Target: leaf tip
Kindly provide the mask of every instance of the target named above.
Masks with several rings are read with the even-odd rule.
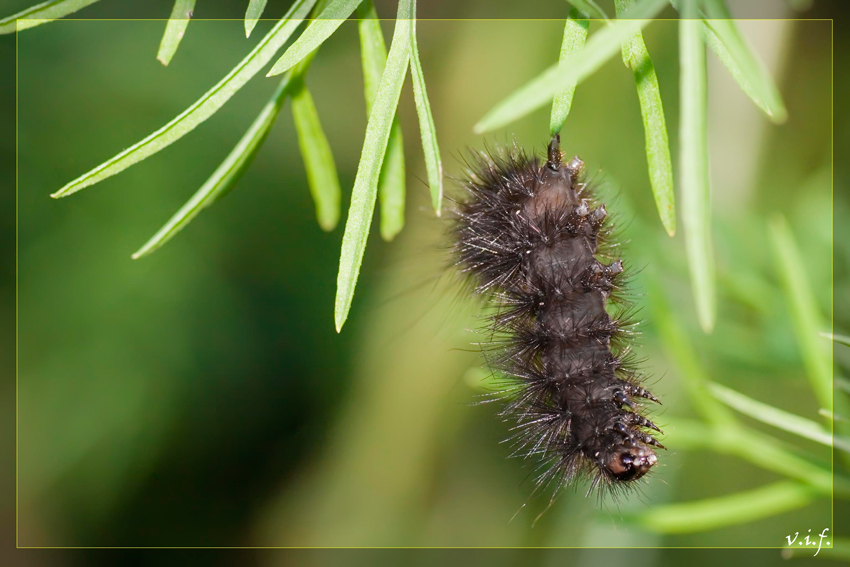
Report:
[[[335,316],[335,328],[337,333],[340,334],[347,317],[347,314],[337,313]]]
[[[768,116],[771,121],[776,124],[782,124],[786,123],[788,118],[788,113],[784,107],[768,112]]]
[[[318,223],[321,229],[325,232],[332,232],[336,227],[338,223],[338,219],[325,219],[323,220],[319,220]]]
[[[702,329],[705,334],[712,334],[715,324],[715,316],[713,312],[709,310],[704,311],[706,312],[701,313],[699,317],[700,325]]]

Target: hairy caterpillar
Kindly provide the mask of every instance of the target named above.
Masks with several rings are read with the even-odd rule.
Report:
[[[577,157],[564,164],[557,134],[549,144],[546,162],[527,156],[515,146],[499,155],[479,155],[463,185],[466,196],[458,201],[452,232],[455,260],[460,271],[472,277],[476,293],[487,298],[496,308],[488,327],[494,337],[487,356],[490,367],[505,376],[509,384],[500,394],[509,400],[501,415],[514,422],[516,454],[538,457],[541,464],[538,487],[554,483],[560,488],[583,476],[592,480],[589,491],[601,485],[614,490],[644,476],[658,461],[652,446],[664,448],[647,430],[661,430],[644,416],[640,398],[658,402],[640,383],[641,374],[633,367],[627,342],[628,324],[605,311],[606,300],[618,300],[624,274],[622,259],[604,265],[595,257],[609,236],[605,206],[595,204],[590,190],[580,177],[583,164]]]

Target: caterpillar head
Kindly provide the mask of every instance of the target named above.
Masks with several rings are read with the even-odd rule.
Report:
[[[607,461],[603,462],[603,467],[615,480],[627,482],[639,479],[647,473],[657,462],[657,457],[654,451],[644,444],[627,439],[623,443],[614,447],[610,452]]]

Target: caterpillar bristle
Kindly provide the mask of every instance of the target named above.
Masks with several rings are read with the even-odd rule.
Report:
[[[517,145],[471,153],[463,160],[468,169],[461,196],[451,200],[455,204],[452,246],[458,270],[469,277],[473,293],[485,299],[493,309],[484,318],[489,341],[480,345],[497,387],[481,403],[506,400],[499,416],[513,423],[508,440],[512,456],[537,459],[537,487],[559,489],[584,478],[589,481],[589,492],[603,488],[616,496],[646,474],[658,463],[654,448],[665,448],[652,434],[662,430],[646,416],[643,401],[659,402],[642,384],[641,362],[630,349],[639,318],[629,301],[628,265],[619,258],[620,248],[613,235],[611,213],[594,195],[594,186],[583,177],[583,162],[577,157],[566,161],[557,135],[550,141],[543,160],[526,154]]]

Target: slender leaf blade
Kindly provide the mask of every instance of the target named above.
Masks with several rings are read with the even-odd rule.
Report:
[[[316,19],[311,22],[301,35],[284,53],[273,65],[267,76],[275,76],[288,70],[317,48],[336,31],[339,27],[355,10],[362,0],[332,0]]]
[[[774,260],[778,270],[786,303],[790,306],[795,334],[799,345],[810,383],[820,406],[832,411],[832,384],[833,374],[830,353],[817,334],[827,326],[823,320],[810,284],[806,278],[807,271],[794,237],[784,217],[777,214],[771,220],[769,227]]]
[[[844,335],[822,332],[821,331],[820,336],[831,340],[838,343],[846,346],[850,346],[850,337]]]
[[[378,198],[380,205],[380,233],[384,240],[391,241],[404,227],[404,211],[406,195],[406,173],[402,132],[397,116],[393,122],[386,154],[379,179]],[[379,19],[371,0],[366,0],[358,8],[358,29],[361,47],[361,54],[367,117],[370,113],[386,62],[387,52]]]
[[[508,96],[489,111],[474,127],[474,131],[479,134],[502,127],[524,116],[550,101],[560,92],[574,83],[578,84],[597,70],[620,50],[623,41],[650,23],[652,19],[666,6],[668,0],[642,0],[624,14],[624,19],[616,22],[592,35],[588,40],[584,48],[565,61],[552,66]]]
[[[677,417],[671,417],[665,430],[667,434],[665,441],[674,446],[691,450],[709,450],[722,454],[735,456],[760,468],[774,472],[816,488],[821,495],[831,496],[834,490],[835,494],[850,495],[850,478],[831,473],[828,463],[818,463],[790,451],[775,438],[757,431],[733,424],[717,425],[707,431],[704,423]]]
[[[708,164],[707,123],[707,96],[705,50],[700,31],[700,21],[696,19],[696,0],[683,0],[683,19],[679,21],[680,39],[680,143],[682,206],[686,245],[693,292],[699,321],[703,330],[708,333],[713,329],[716,309],[715,270],[711,232],[711,206]]]
[[[593,0],[568,0],[569,3],[576,9],[591,19],[608,20],[608,17],[604,10]]]
[[[400,124],[397,116],[393,121],[388,144],[378,183],[378,197],[380,205],[380,232],[382,239],[388,242],[393,240],[403,229],[405,221],[406,183],[406,172],[403,143]]]
[[[633,71],[644,125],[646,152],[650,183],[661,222],[669,236],[675,235],[676,226],[673,169],[668,134],[659,85],[656,72],[641,32],[638,32],[623,42],[622,53],[624,64]],[[616,0],[615,5],[618,17],[627,11],[634,0]]]
[[[702,500],[657,506],[639,513],[624,512],[624,520],[629,523],[636,524],[649,531],[662,534],[680,534],[714,530],[729,526],[744,524],[804,507],[820,495],[815,488],[792,481],[781,481],[751,490]]]
[[[787,111],[778,88],[764,64],[747,43],[728,11],[722,0],[707,0],[705,4],[710,19],[704,21],[704,30],[706,42],[724,65],[741,88],[764,113],[775,123],[784,123],[787,119]]]
[[[335,325],[337,332],[341,331],[350,309],[367,241],[377,194],[377,185],[392,126],[409,62],[411,20],[414,9],[414,0],[400,0],[395,29],[386,64],[367,125],[363,148],[353,189],[350,207],[343,238],[335,304]]]
[[[10,16],[0,19],[0,34],[8,34],[27,29],[64,17],[98,1],[99,0],[51,0],[34,5]]]
[[[572,8],[566,21],[558,62],[563,63],[583,48],[586,42],[588,32],[589,20],[579,18],[578,10]],[[576,82],[572,82],[554,97],[550,117],[550,135],[554,136],[560,132],[570,111],[576,87]]]
[[[283,78],[271,97],[253,123],[223,162],[182,208],[175,213],[167,223],[133,255],[134,260],[148,255],[160,248],[186,226],[204,209],[219,199],[233,188],[250,164],[269,132],[286,98],[291,81],[292,73]]]
[[[751,398],[736,391],[716,383],[711,383],[709,387],[715,397],[730,407],[758,421],[829,447],[834,446],[844,451],[850,452],[850,443],[847,439],[836,436],[833,441],[832,433],[818,423],[785,411]]]
[[[157,58],[163,65],[167,66],[174,55],[184,35],[190,20],[193,14],[195,0],[175,0],[173,8],[158,50]]]
[[[700,361],[693,343],[688,338],[688,334],[667,300],[667,296],[656,275],[650,271],[646,271],[647,296],[653,316],[653,320],[656,324],[665,350],[671,360],[680,371],[682,382],[694,410],[710,423],[720,426],[734,425],[738,422],[731,411],[712,396],[708,388],[710,379]]]
[[[249,3],[245,13],[244,22],[246,37],[249,37],[261,17],[264,10],[267,4],[267,0],[249,0]]]
[[[322,128],[316,108],[311,95],[301,79],[293,89],[292,95],[292,110],[300,147],[312,196],[315,204],[318,223],[323,230],[330,231],[337,225],[340,214],[341,191],[337,172],[330,146]]]
[[[416,34],[416,23],[414,19],[411,29],[411,72],[415,104],[419,120],[420,130],[428,180],[432,199],[432,204],[437,215],[440,216],[443,193],[443,171],[437,139],[435,126],[426,89],[424,76],[419,56]]]
[[[164,126],[130,147],[95,168],[72,181],[50,196],[56,198],[65,197],[120,172],[165,148],[187,134],[212,115],[270,60],[296,29],[317,0],[296,0],[290,10],[245,58],[218,83],[187,109]]]

